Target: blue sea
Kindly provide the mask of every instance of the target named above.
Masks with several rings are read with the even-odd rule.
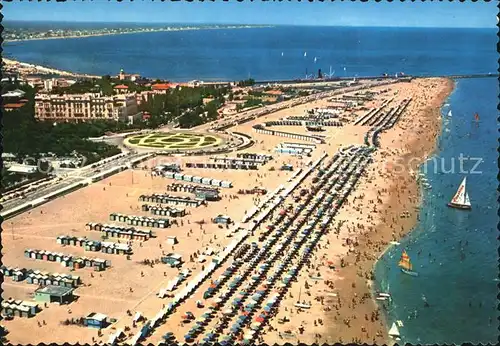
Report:
[[[403,342],[418,343],[494,343],[498,336],[497,296],[498,292],[497,192],[498,80],[491,78],[458,80],[454,91],[443,107],[443,130],[435,156],[422,171],[433,189],[422,189],[423,201],[417,226],[398,246],[389,249],[376,266],[376,282],[378,287],[391,293],[394,300],[385,315],[389,325],[400,319],[405,324],[400,330]],[[259,80],[303,78],[308,73],[335,71],[336,76],[369,76],[402,72],[407,74],[438,75],[497,72],[496,29],[436,29],[301,27],[275,27],[254,29],[189,31],[146,33],[71,39],[4,43],[4,56],[65,70],[99,75],[116,74],[121,67],[127,72],[177,81],[198,80],[237,80],[250,77]],[[473,211],[451,209],[445,207],[466,175]],[[396,265],[404,247],[407,251],[420,277],[411,277],[400,272]],[[463,161],[464,173],[459,172],[459,158],[461,154],[468,159]],[[473,122],[476,111],[480,116],[480,123]],[[453,160],[456,168],[452,173],[443,173],[450,171]],[[445,115],[450,108],[454,115],[450,118]],[[478,167],[473,167],[478,157],[481,161]]]
[[[426,75],[464,73],[484,73],[497,72],[496,29],[431,29],[397,28],[315,27],[280,27],[269,28],[230,29],[143,33],[58,40],[45,40],[4,43],[4,57],[71,71],[98,75],[117,74],[121,68],[130,73],[138,73],[146,77],[167,79],[173,81],[206,80],[239,80],[251,77],[257,80],[268,80],[304,78],[306,73],[316,75],[319,68],[324,73],[334,72],[336,76],[361,76],[400,73]]]

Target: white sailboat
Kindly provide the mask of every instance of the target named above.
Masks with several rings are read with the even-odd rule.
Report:
[[[304,57],[307,57],[307,52],[304,52]]]
[[[400,333],[398,328],[395,322],[394,324],[394,321],[389,331],[389,336],[397,340],[400,338]]]
[[[448,117],[452,117],[452,112],[450,109],[447,114]]]
[[[470,201],[469,196],[466,190],[466,178],[465,176],[459,187],[456,193],[453,197],[450,203],[448,203],[448,206],[454,208],[470,210],[471,209],[471,205]]]

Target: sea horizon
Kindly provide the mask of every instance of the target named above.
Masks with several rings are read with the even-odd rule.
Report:
[[[109,21],[105,22],[101,21],[65,21],[43,20],[4,20],[3,23],[15,23],[46,24],[50,23],[55,24],[69,24],[73,25],[84,24],[89,24],[118,25],[122,24],[131,25],[157,26],[170,25],[187,25],[192,26],[201,25],[223,25],[246,26],[259,26],[282,27],[307,27],[330,28],[388,28],[392,29],[396,28],[401,29],[451,29],[455,30],[466,29],[476,29],[480,30],[484,29],[491,30],[497,30],[497,26],[478,27],[468,26],[402,26],[396,25],[392,26],[388,25],[382,25],[378,26],[370,25],[335,25],[301,24],[286,24],[264,23],[245,23],[223,22],[151,22],[129,21]]]

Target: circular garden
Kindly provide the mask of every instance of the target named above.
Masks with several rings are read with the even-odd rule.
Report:
[[[126,138],[124,142],[128,146],[146,149],[171,150],[187,150],[200,149],[217,146],[223,142],[221,138],[211,134],[201,134],[185,132],[161,132],[157,133],[150,133],[131,136]]]

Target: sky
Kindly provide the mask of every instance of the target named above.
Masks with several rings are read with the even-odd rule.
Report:
[[[71,1],[62,3],[53,1],[47,2],[15,1],[8,3],[4,2],[3,14],[4,20],[90,22],[182,23],[239,24],[302,25],[339,26],[385,26],[408,27],[461,27],[468,28],[495,27],[497,23],[497,0],[486,3],[482,0],[473,3],[469,0],[463,3],[458,1],[448,2],[427,1],[405,2],[395,1],[391,3],[384,1],[379,3],[375,2],[345,1],[326,2],[268,1],[240,2],[233,0],[224,3],[220,0],[200,2],[195,1],[191,2],[164,2],[148,0],[125,0],[120,3],[114,1],[98,0]]]

